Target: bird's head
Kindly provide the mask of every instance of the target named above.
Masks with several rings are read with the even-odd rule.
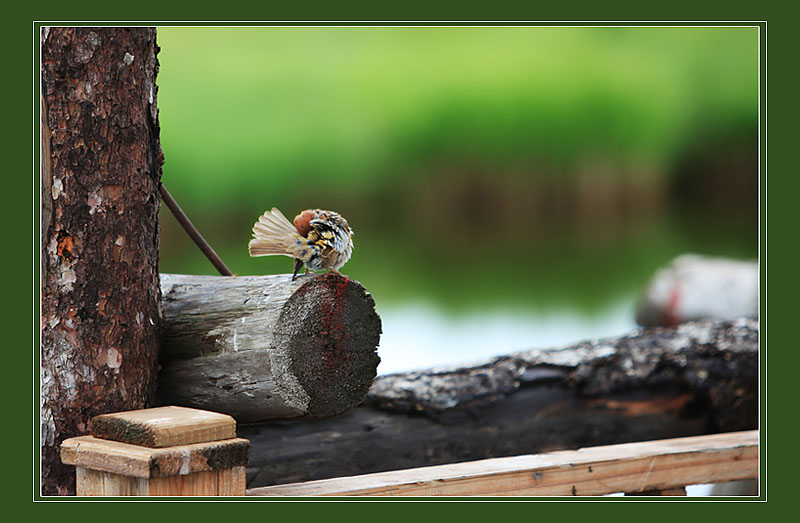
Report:
[[[304,237],[307,237],[309,232],[311,229],[310,221],[316,217],[317,213],[313,210],[308,209],[303,211],[294,218],[293,222],[296,229],[299,234]]]

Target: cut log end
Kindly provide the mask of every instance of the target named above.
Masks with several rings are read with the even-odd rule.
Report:
[[[300,277],[294,282],[289,275],[229,278],[206,276],[162,275],[162,288],[166,329],[162,354],[162,370],[159,380],[159,403],[185,406],[230,414],[240,422],[251,422],[271,419],[307,417],[319,418],[337,415],[359,404],[366,395],[377,373],[379,358],[376,352],[382,330],[373,299],[360,283],[335,273]]]
[[[275,380],[278,386],[277,392],[295,404],[307,397],[306,414],[312,417],[327,417],[341,413],[358,404],[366,395],[376,375],[380,359],[376,352],[381,330],[380,319],[374,310],[374,300],[359,283],[333,272],[314,278],[300,287],[284,305],[278,319],[271,349]]]

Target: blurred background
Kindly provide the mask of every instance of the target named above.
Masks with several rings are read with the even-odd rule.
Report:
[[[166,159],[162,181],[233,272],[239,275],[291,273],[291,258],[247,256],[252,224],[262,212],[277,205],[290,219],[304,208],[320,207],[341,212],[354,230],[355,255],[341,271],[371,291],[383,321],[379,374],[468,362],[490,356],[620,334],[635,327],[634,304],[649,277],[674,257],[687,252],[754,260],[758,254],[758,104],[757,29],[740,27],[648,28],[486,27],[466,28],[356,27],[254,28],[164,27],[158,29],[161,140]],[[166,209],[162,209],[160,269],[164,273],[217,274]]]

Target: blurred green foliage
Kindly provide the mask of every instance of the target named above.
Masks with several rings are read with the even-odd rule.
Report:
[[[386,178],[411,178],[455,157],[490,165],[497,172],[545,162],[569,165],[592,153],[666,164],[691,142],[720,129],[754,121],[757,109],[757,34],[755,28],[383,28],[165,27],[158,30],[161,69],[158,76],[163,145],[166,155],[165,179],[206,208],[265,203],[265,195],[293,191],[309,183],[357,185],[386,183]]]
[[[343,270],[369,287],[379,303],[425,299],[452,308],[503,306],[561,306],[595,309],[636,291],[657,267],[685,251],[741,257],[756,256],[756,215],[733,216],[711,209],[702,190],[695,209],[673,208],[672,181],[686,171],[686,156],[715,147],[722,158],[744,145],[754,151],[758,111],[757,30],[743,27],[645,28],[494,27],[450,28],[374,27],[159,27],[160,71],[158,76],[161,137],[166,159],[163,181],[236,274],[290,273],[292,261],[282,257],[251,259],[245,251],[252,224],[263,211],[276,205],[290,217],[307,206],[340,210],[356,232],[354,257]],[[162,211],[161,271],[212,274],[214,269]],[[748,208],[725,194],[716,199],[732,209]],[[722,169],[721,180],[733,179],[735,172]],[[745,182],[745,200],[757,191]]]

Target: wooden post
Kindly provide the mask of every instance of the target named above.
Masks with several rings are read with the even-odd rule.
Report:
[[[80,496],[240,496],[245,494],[245,468],[249,455],[249,440],[236,437],[236,422],[231,416],[195,409],[170,406],[97,416],[92,419],[91,435],[71,438],[61,444],[61,458],[64,464],[77,466],[76,494]]]

